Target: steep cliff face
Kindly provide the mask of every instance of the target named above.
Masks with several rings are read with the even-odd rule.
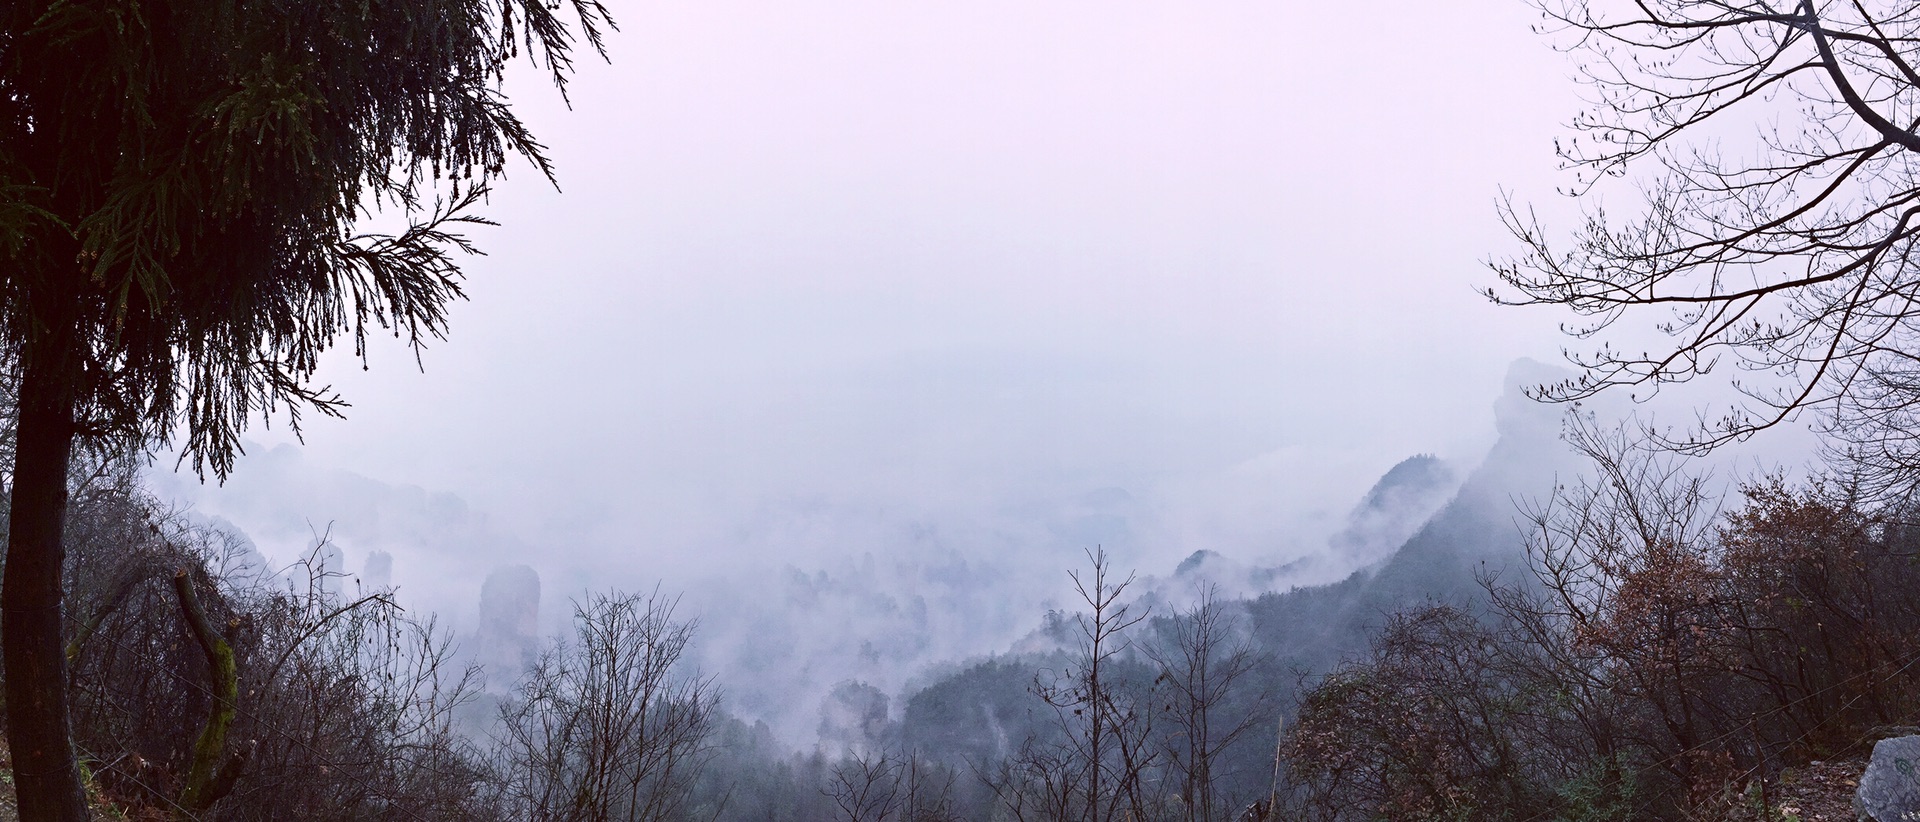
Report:
[[[541,595],[541,581],[538,573],[527,565],[512,565],[498,568],[488,575],[481,589],[477,628],[473,639],[475,659],[490,671],[500,673],[502,682],[509,682],[534,661],[539,648],[539,610]]]

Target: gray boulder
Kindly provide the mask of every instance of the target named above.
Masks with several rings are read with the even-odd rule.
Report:
[[[1859,782],[1853,804],[1858,819],[1876,822],[1920,822],[1920,735],[1883,739],[1875,744],[1869,763]]]

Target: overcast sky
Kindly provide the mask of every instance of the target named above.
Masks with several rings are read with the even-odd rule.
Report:
[[[523,550],[552,577],[606,585],[679,578],[725,561],[832,554],[834,538],[810,538],[805,555],[755,527],[798,507],[935,523],[1042,508],[1102,488],[1123,487],[1157,512],[1146,565],[1208,547],[1268,558],[1287,552],[1290,534],[1345,511],[1394,462],[1421,451],[1472,463],[1493,438],[1492,404],[1515,357],[1556,358],[1558,313],[1495,308],[1474,292],[1492,280],[1481,261],[1510,247],[1493,208],[1502,188],[1552,206],[1553,139],[1580,105],[1569,64],[1528,28],[1538,17],[1518,1],[1322,3],[1209,0],[889,0],[619,2],[611,65],[583,62],[568,111],[549,90],[521,81],[511,95],[558,163],[559,193],[522,165],[494,194],[466,284],[473,300],[454,307],[451,339],[424,352],[424,374],[399,346],[375,347],[368,372],[340,357],[323,374],[355,405],[345,421],[313,421],[287,465],[416,490],[487,520],[500,555]],[[243,463],[225,491],[181,492],[211,511],[266,481],[258,459]],[[253,432],[256,456],[290,439],[279,429]],[[314,489],[310,519],[340,517]],[[390,546],[404,588],[410,557]],[[465,584],[493,555],[453,573]]]

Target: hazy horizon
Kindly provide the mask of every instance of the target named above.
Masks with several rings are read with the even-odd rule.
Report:
[[[568,108],[535,84],[510,82],[509,92],[557,163],[560,192],[523,166],[494,191],[475,239],[487,255],[465,261],[470,302],[452,306],[451,337],[414,358],[397,344],[376,339],[366,365],[337,351],[320,374],[352,403],[345,420],[310,419],[302,444],[281,425],[249,431],[249,450],[224,488],[163,477],[161,491],[240,526],[280,563],[329,527],[352,569],[384,550],[402,591],[461,626],[491,569],[524,562],[543,574],[542,623],[557,628],[568,595],[589,588],[666,586],[714,602],[713,582],[741,569],[811,572],[960,557],[1012,578],[1019,610],[1054,590],[1117,506],[1133,506],[1126,540],[1108,540],[1123,564],[1157,573],[1202,548],[1265,564],[1321,550],[1371,484],[1400,460],[1425,452],[1469,471],[1494,442],[1493,405],[1516,358],[1559,361],[1561,314],[1493,307],[1478,290],[1494,280],[1482,263],[1511,246],[1494,208],[1504,190],[1556,214],[1554,140],[1580,105],[1569,65],[1533,32],[1523,4],[1390,4],[1366,14],[1245,2],[786,6],[742,0],[621,9],[610,65],[583,65]]]

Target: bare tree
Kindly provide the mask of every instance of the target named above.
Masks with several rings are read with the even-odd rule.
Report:
[[[936,763],[917,753],[910,753],[904,756],[903,772],[904,790],[903,817],[906,822],[958,822],[962,818],[958,809],[955,793],[957,774],[952,768]]]
[[[671,819],[682,809],[694,779],[710,753],[708,736],[714,724],[718,695],[712,680],[684,673],[680,666],[695,624],[674,620],[675,601],[656,593],[646,596],[617,593],[591,595],[575,605],[574,636],[547,650],[501,708],[497,742],[498,802],[517,818],[545,822],[594,822]]]
[[[1197,600],[1188,609],[1157,621],[1163,632],[1160,642],[1144,646],[1146,654],[1157,666],[1164,693],[1158,700],[1173,726],[1162,742],[1168,766],[1178,783],[1181,797],[1181,818],[1187,821],[1220,819],[1233,807],[1218,795],[1218,766],[1226,749],[1264,718],[1261,714],[1270,693],[1263,687],[1241,694],[1247,678],[1259,664],[1259,653],[1239,630],[1231,605],[1220,601],[1218,587],[1208,583],[1199,589]]]
[[[822,790],[848,822],[957,822],[960,818],[956,809],[953,791],[956,775],[952,769],[931,762],[919,754],[890,751],[851,750],[828,770],[826,787]]]
[[[1071,748],[1063,744],[1044,744],[1031,736],[1022,742],[1018,750],[989,766],[975,765],[977,775],[993,794],[999,808],[1019,822],[1062,822],[1084,818],[1083,798],[1077,781],[1086,766],[1074,757]]]
[[[895,819],[904,801],[905,761],[886,752],[855,751],[849,754],[831,768],[825,792],[848,822],[885,822]]]
[[[1064,671],[1036,677],[1032,690],[1053,709],[1058,733],[1055,743],[1029,738],[1015,757],[993,771],[987,780],[1005,808],[1019,818],[1105,821],[1124,817],[1147,818],[1152,801],[1146,780],[1158,754],[1152,743],[1153,713],[1149,694],[1138,693],[1140,683],[1127,684],[1120,669],[1133,645],[1129,632],[1149,617],[1146,611],[1135,612],[1122,598],[1133,577],[1115,581],[1110,559],[1102,549],[1089,550],[1090,572],[1070,571],[1076,590],[1087,610],[1074,616],[1076,646]]]
[[[1791,419],[1801,409],[1819,409],[1826,431],[1885,483],[1920,467],[1920,283],[1913,272],[1920,236],[1920,71],[1912,58],[1920,35],[1920,4],[1861,0],[1800,0],[1794,3],[1739,2],[1539,0],[1580,62],[1595,108],[1574,120],[1576,138],[1559,145],[1564,164],[1579,174],[1574,193],[1591,201],[1618,177],[1638,186],[1641,202],[1623,218],[1593,205],[1568,242],[1558,242],[1530,210],[1507,203],[1501,213],[1524,250],[1491,266],[1509,290],[1487,292],[1496,302],[1564,306],[1587,319],[1568,330],[1583,339],[1603,336],[1624,318],[1643,320],[1673,341],[1649,353],[1603,344],[1592,355],[1570,355],[1584,371],[1577,379],[1537,390],[1549,400],[1577,400],[1619,385],[1652,389],[1704,375],[1723,361],[1769,378],[1738,383],[1750,401],[1710,414],[1691,432],[1662,436],[1666,446],[1703,450]]]

